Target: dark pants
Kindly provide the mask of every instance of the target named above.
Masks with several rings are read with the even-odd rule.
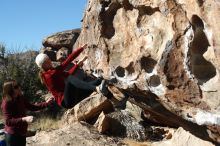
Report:
[[[66,79],[65,83],[64,98],[62,102],[62,106],[65,108],[71,108],[79,102],[90,95],[90,94],[96,90],[96,86],[100,84],[101,83],[101,79],[97,79],[93,81],[87,82],[80,79],[74,76],[70,76]]]
[[[9,134],[5,134],[6,146],[26,146],[26,136],[22,136]]]

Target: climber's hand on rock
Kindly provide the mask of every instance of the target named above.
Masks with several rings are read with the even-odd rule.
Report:
[[[78,66],[82,67],[84,62],[88,57],[89,56],[85,56],[82,60],[78,62]]]
[[[86,49],[88,45],[86,44],[85,44],[81,47],[84,49]]]

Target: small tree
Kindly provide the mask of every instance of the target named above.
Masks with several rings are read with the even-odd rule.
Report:
[[[0,45],[0,84],[2,88],[3,83],[6,78],[7,74],[7,69],[8,71],[7,66],[8,61],[6,57],[5,58],[6,50],[5,45],[1,44]],[[1,92],[3,90],[1,89],[0,89]]]
[[[40,82],[40,81],[38,77],[38,69],[36,65],[35,64],[34,60],[38,52],[34,51],[18,52],[9,53],[6,48],[5,45],[1,44],[0,47],[0,83],[1,87],[5,81],[9,79],[14,79],[20,83],[23,91],[24,91],[25,96],[32,97],[30,98],[35,99],[37,90],[41,90],[44,89]],[[0,93],[2,93],[2,89],[3,88],[0,88]]]

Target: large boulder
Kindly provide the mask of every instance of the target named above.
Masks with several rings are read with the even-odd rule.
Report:
[[[90,56],[84,66],[85,69],[95,69],[103,72],[104,77],[109,79],[116,78],[114,85],[129,93],[129,96],[134,97],[145,96],[147,101],[149,100],[148,96],[153,94],[155,98],[160,104],[155,105],[151,103],[152,110],[157,109],[162,106],[172,113],[184,119],[199,124],[201,123],[196,120],[197,113],[204,112],[210,112],[216,114],[220,113],[220,78],[219,71],[220,67],[219,63],[220,55],[220,33],[219,29],[220,25],[220,19],[218,19],[220,15],[220,2],[209,0],[204,1],[198,0],[194,1],[188,0],[168,0],[164,1],[158,0],[142,0],[138,1],[134,0],[89,0],[85,13],[81,33],[74,46],[76,48],[84,44],[88,44],[88,48],[83,53]],[[219,129],[220,121],[213,125],[203,121],[204,125],[215,126],[210,129],[212,134],[219,135],[213,137],[220,137],[220,131],[212,129]],[[159,110],[150,113],[161,115]],[[162,110],[163,117],[167,117]],[[218,138],[213,140],[220,142]]]
[[[72,49],[72,47],[76,41],[80,33],[80,29],[72,29],[74,30],[69,30],[61,32],[56,33],[43,39],[43,43],[44,47],[51,47],[57,49],[57,50],[61,48],[62,47],[66,47],[70,49]]]

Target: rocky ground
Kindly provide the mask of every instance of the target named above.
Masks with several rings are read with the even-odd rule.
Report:
[[[110,145],[112,146],[123,145],[118,138],[113,138],[105,136],[100,134],[91,126],[85,123],[79,123],[77,122],[72,124],[56,130],[50,130],[37,133],[36,136],[28,138],[27,141],[27,145],[30,146],[79,146],[106,146]]]

